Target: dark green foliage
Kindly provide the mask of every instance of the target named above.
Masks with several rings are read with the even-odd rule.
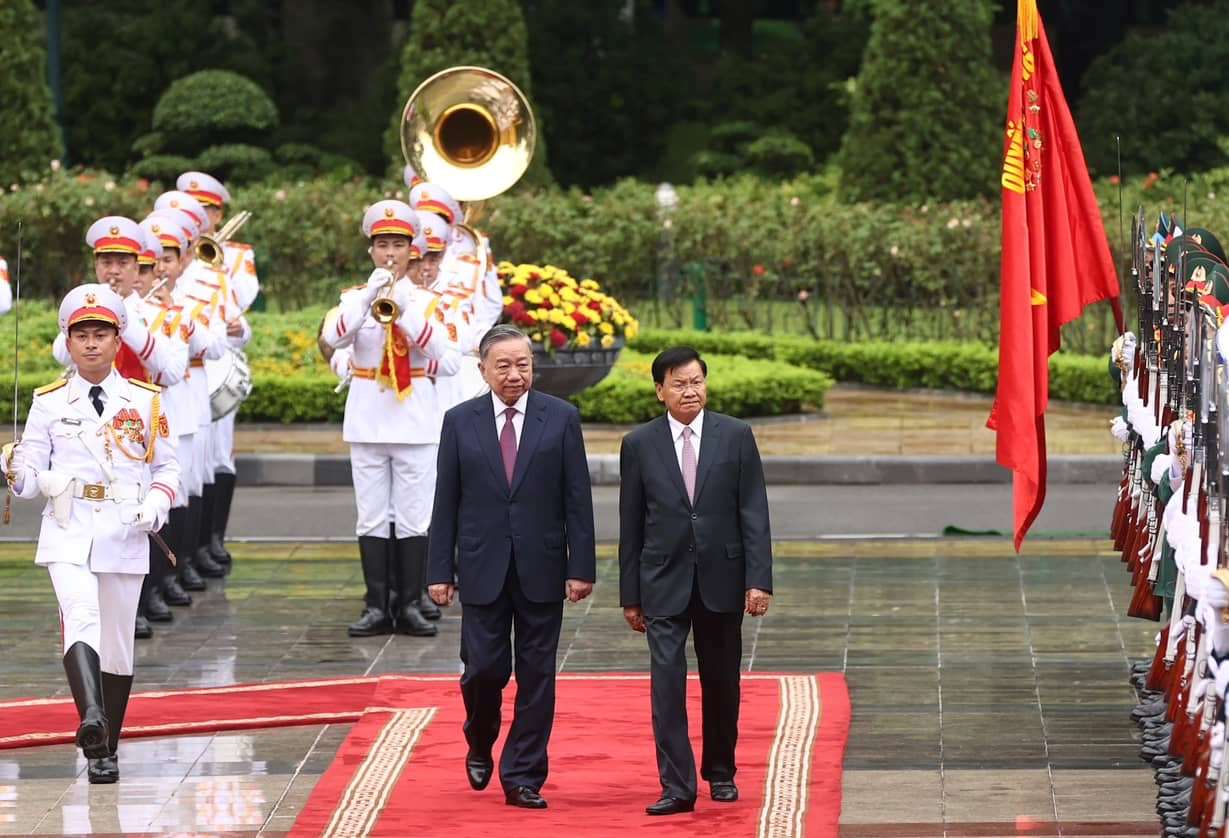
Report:
[[[208,147],[196,158],[196,168],[210,173],[225,182],[250,182],[262,179],[277,171],[272,155],[264,148],[243,144],[224,144]]]
[[[59,130],[54,121],[51,95],[46,79],[45,35],[38,15],[30,0],[8,0],[0,5],[0,100],[3,104],[0,120],[0,187],[21,180],[25,174],[45,172],[49,161],[63,157],[63,146]]]
[[[535,107],[540,114],[550,149],[552,174],[562,184],[588,188],[624,177],[649,174],[664,150],[667,127],[676,119],[680,95],[695,95],[683,87],[686,71],[679,54],[668,48],[656,14],[646,0],[635,0],[631,20],[624,15],[630,4],[624,0],[523,0],[528,31]]]
[[[439,71],[458,65],[470,65],[488,68],[500,73],[517,85],[533,106],[534,101],[531,81],[526,24],[517,0],[416,0],[413,10],[409,38],[402,51],[397,88],[398,95],[385,145],[387,155],[399,170],[403,161],[398,128],[406,100],[421,83]],[[530,185],[549,181],[549,173],[545,167],[545,144],[539,119],[538,151],[525,182]]]
[[[130,167],[129,174],[135,177],[142,178],[157,182],[168,188],[172,188],[178,176],[183,173],[197,168],[196,161],[191,158],[178,155],[164,154],[153,154],[139,160]]]
[[[708,147],[695,156],[693,163],[697,173],[708,178],[745,174],[752,174],[771,179],[790,177],[811,170],[814,164],[814,156],[810,147],[795,136],[777,128],[769,130],[747,120],[720,124],[711,132]]]
[[[1229,89],[1225,84],[1225,69],[1229,62],[1229,0],[1216,0],[1210,3],[1187,2],[1173,12],[1165,28],[1130,33],[1120,44],[1095,59],[1084,76],[1079,110],[1079,128],[1089,166],[1100,175],[1113,174],[1117,169],[1115,135],[1121,135],[1123,168],[1130,175],[1170,168],[1187,173],[1225,164],[1226,155],[1219,142],[1229,131]]]
[[[751,360],[734,355],[726,356],[713,354],[706,358],[709,368],[709,409],[744,417],[791,414],[822,409],[824,397],[834,382],[825,374],[776,362]],[[626,352],[620,363],[603,382],[569,399],[580,409],[584,421],[626,424],[644,422],[661,415],[662,410],[647,368],[652,356]]]
[[[198,154],[208,147],[233,143],[258,143],[265,140],[278,123],[277,109],[270,97],[254,82],[233,72],[221,70],[204,70],[179,79],[170,85],[160,98],[153,112],[153,128],[164,135],[171,150],[189,154]]]
[[[636,351],[651,354],[671,346],[688,345],[703,353],[773,360],[798,367],[820,371],[841,382],[865,384],[896,389],[943,389],[993,393],[997,382],[997,350],[982,345],[950,342],[910,343],[817,341],[798,337],[769,336],[753,333],[712,333],[679,331],[643,330],[634,344]],[[1050,360],[1050,397],[1055,400],[1104,404],[1120,403],[1120,395],[1105,372],[1105,358],[1057,353]]]
[[[991,65],[990,29],[992,14],[988,0],[951,0],[941,3],[921,3],[910,0],[873,0],[874,20],[860,72],[853,89],[849,127],[841,146],[842,193],[850,199],[913,202],[960,199],[989,194],[997,188],[996,169],[1001,151],[998,126],[1006,99],[1006,86]]]

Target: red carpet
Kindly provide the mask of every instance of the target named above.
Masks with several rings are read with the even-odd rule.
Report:
[[[542,794],[551,802],[548,811],[530,812],[505,806],[497,778],[482,794],[469,790],[464,774],[463,708],[456,675],[334,679],[136,694],[130,704],[124,737],[182,735],[294,725],[356,722],[328,771],[321,778],[295,824],[292,836],[404,835],[424,828],[457,838],[493,835],[510,838],[528,835],[607,836],[642,828],[663,836],[836,836],[840,810],[841,764],[850,721],[849,697],[840,674],[770,675],[757,673],[743,676],[737,779],[742,799],[735,805],[711,803],[703,782],[696,813],[660,819],[646,817],[642,811],[659,793],[650,723],[647,674],[565,675],[559,679],[556,720],[550,745],[551,773]],[[30,699],[0,703],[0,749],[72,742],[77,717],[71,699]],[[700,723],[698,683],[691,681],[691,736],[698,756]],[[505,731],[510,718],[515,685],[505,692]]]
[[[464,776],[463,709],[455,677],[446,681],[385,677],[361,721],[355,725],[301,813],[290,836],[406,835],[418,824],[433,825],[450,836],[612,836],[630,829],[665,836],[836,836],[840,809],[841,761],[849,724],[849,701],[843,677],[836,673],[813,676],[744,676],[738,750],[740,801],[733,805],[711,803],[704,783],[695,813],[656,820],[642,812],[659,794],[651,732],[647,675],[561,676],[558,688],[556,720],[550,746],[551,774],[542,792],[551,805],[547,811],[524,811],[505,806],[497,778],[483,793],[470,791]],[[699,686],[693,680],[690,711],[693,745],[699,754]],[[505,693],[505,732],[509,723],[514,686]]]

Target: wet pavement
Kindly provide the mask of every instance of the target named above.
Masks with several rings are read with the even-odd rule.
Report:
[[[1142,835],[1156,832],[1151,774],[1135,754],[1127,662],[1146,653],[1156,626],[1125,618],[1127,583],[1118,558],[1095,540],[1032,542],[1018,558],[1002,540],[860,541],[845,543],[798,542],[780,545],[776,568],[777,599],[767,617],[744,624],[744,667],[758,671],[845,671],[850,687],[854,715],[845,763],[843,836],[960,835]],[[137,740],[120,745],[124,780],[114,787],[89,787],[74,748],[66,746],[0,751],[0,834],[136,833],[166,831],[279,835],[287,829],[347,733],[346,724],[253,732]],[[344,626],[358,615],[362,585],[353,548],[340,545],[268,544],[239,547],[235,572],[138,647],[137,690],[316,677],[409,672],[458,672],[459,610],[447,611],[437,638],[347,638]],[[65,695],[54,600],[45,572],[28,564],[29,546],[0,546],[0,698]],[[617,601],[617,566],[604,547],[595,598],[566,608],[559,659],[561,672],[646,670],[644,638],[625,629]]]

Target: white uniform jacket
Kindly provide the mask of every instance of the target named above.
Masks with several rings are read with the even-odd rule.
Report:
[[[130,526],[147,492],[160,490],[173,500],[179,488],[179,470],[168,420],[161,413],[159,387],[127,380],[114,371],[103,383],[106,404],[100,417],[88,397],[90,383],[76,376],[37,389],[20,444],[26,466],[19,480],[22,498],[56,494],[68,479],[72,507],[65,526],[54,518],[54,502],[49,499],[43,516],[35,562],[43,566],[56,561],[89,566],[94,572],[147,573],[149,542],[146,533]]]
[[[324,340],[336,348],[351,347],[350,366],[351,380],[347,397],[343,427],[343,440],[352,443],[438,444],[443,417],[433,378],[456,374],[460,364],[460,356],[446,331],[434,318],[437,296],[402,277],[396,284],[394,294],[403,312],[397,324],[406,337],[413,373],[412,392],[403,400],[375,380],[386,349],[386,329],[370,316],[370,299],[364,286],[344,291],[335,325],[325,331]]]

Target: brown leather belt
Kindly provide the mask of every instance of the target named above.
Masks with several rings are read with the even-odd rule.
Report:
[[[378,370],[374,368],[368,368],[350,367],[350,372],[354,378],[360,378],[370,380],[376,380]],[[419,378],[428,377],[425,368],[411,367],[411,378]]]
[[[202,368],[206,365],[204,359],[198,359],[194,358],[190,360],[190,368]]]

